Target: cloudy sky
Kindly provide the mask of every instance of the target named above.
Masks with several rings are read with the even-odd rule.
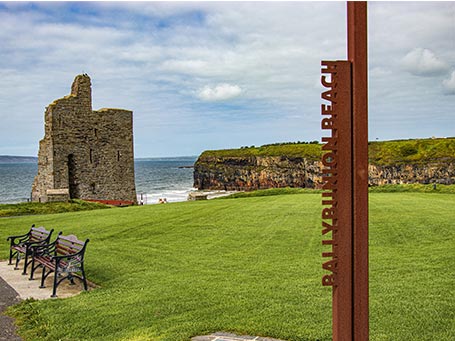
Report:
[[[70,85],[77,74],[86,73],[92,78],[93,108],[114,107],[134,110],[135,157],[197,155],[205,149],[232,148],[278,142],[321,140],[320,60],[346,59],[346,3],[340,2],[153,2],[132,3],[112,2],[42,2],[36,3],[0,2],[0,121],[0,155],[37,155],[39,141],[44,135],[44,110],[49,103],[70,93]],[[369,46],[369,140],[377,140],[455,136],[455,2],[373,2],[368,4]]]

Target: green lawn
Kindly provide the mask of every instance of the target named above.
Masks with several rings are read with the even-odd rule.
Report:
[[[0,258],[6,259],[8,248],[5,236],[25,231],[33,223],[91,240],[88,246],[86,264],[88,278],[102,288],[71,298],[23,303],[10,312],[18,316],[21,335],[29,340],[188,340],[191,336],[220,331],[231,331],[239,334],[260,335],[291,340],[331,340],[331,290],[321,286],[321,194],[296,194],[193,202],[0,219]],[[455,195],[431,193],[371,193],[370,198],[370,340],[452,340],[455,333],[455,251]]]
[[[68,202],[52,202],[46,203],[30,202],[26,202],[14,204],[0,204],[0,217],[15,216],[58,213],[82,211],[91,210],[111,208],[111,206],[98,203],[74,199]]]

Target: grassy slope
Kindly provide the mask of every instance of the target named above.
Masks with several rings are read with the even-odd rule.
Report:
[[[276,156],[299,157],[304,157],[313,160],[319,160],[321,157],[321,144],[284,144],[282,145],[267,145],[259,147],[252,147],[237,149],[213,150],[204,151],[201,155],[201,158],[210,157],[238,157],[261,156]]]
[[[67,340],[187,340],[194,335],[223,330],[254,335],[265,335],[290,340],[329,340],[331,333],[330,290],[319,285],[321,276],[320,194],[296,194],[137,207],[28,217],[0,219],[0,258],[7,258],[6,235],[25,231],[32,222],[90,239],[87,254],[87,268],[89,279],[101,285],[100,289],[71,298],[21,304],[15,313],[25,322],[21,333],[30,339]],[[453,282],[454,245],[455,195],[412,193],[373,193],[370,198],[370,308],[371,340],[449,340],[454,333],[455,296]],[[32,311],[38,318],[26,318]],[[41,328],[35,327],[35,321],[41,323]]]
[[[111,206],[93,202],[87,202],[82,200],[74,199],[69,202],[52,202],[46,203],[28,202],[13,204],[0,204],[0,217],[14,216],[57,213],[81,211],[101,209],[111,208]]]
[[[445,139],[420,139],[393,141],[371,142],[369,144],[369,163],[376,165],[418,164],[420,163],[443,162],[455,162],[455,138],[449,138]]]
[[[455,260],[455,227],[453,223],[455,216],[455,196],[451,195],[426,194],[420,193],[394,194],[378,193],[370,195],[370,303],[372,340],[452,340],[455,333],[455,308],[454,271],[453,264]]]

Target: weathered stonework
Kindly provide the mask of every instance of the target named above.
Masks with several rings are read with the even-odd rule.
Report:
[[[426,184],[441,184],[448,185],[455,184],[455,164],[450,162],[445,163],[439,162],[441,163],[415,164],[409,164],[390,166],[369,165],[369,185],[371,186],[391,184],[411,184],[415,183]]]
[[[248,157],[200,157],[195,164],[194,169],[194,187],[199,189],[222,190],[252,190],[272,188],[294,187],[307,188],[318,188],[322,183],[322,179],[319,162],[313,162],[302,157],[250,156]]]
[[[137,203],[134,174],[133,133],[132,111],[120,109],[102,109],[92,112],[91,83],[89,76],[84,74],[76,77],[71,88],[71,94],[55,101],[46,108],[45,115],[45,136],[40,142],[38,157],[38,174],[35,178],[32,188],[32,201],[45,202],[59,200],[65,197],[65,189],[68,198],[73,198],[97,200],[119,200]]]
[[[200,157],[194,165],[194,186],[200,190],[242,190],[246,191],[260,189],[289,187],[312,188],[318,189],[322,187],[322,162],[314,161],[303,158],[293,157],[252,156],[246,157],[210,157]],[[455,184],[455,164],[451,162],[439,162],[428,164],[410,164],[387,166],[369,165],[369,186],[374,186],[388,184],[410,184],[415,183],[428,184],[432,183],[443,184]]]

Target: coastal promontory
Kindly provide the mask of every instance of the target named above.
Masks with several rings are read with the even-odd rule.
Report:
[[[194,186],[200,190],[240,190],[244,191],[260,189],[289,187],[310,188],[320,188],[322,184],[321,163],[322,145],[316,142],[306,143],[279,143],[255,147],[243,147],[238,149],[212,150],[203,152],[199,157],[194,166]],[[377,141],[369,143],[369,185],[374,186],[388,184],[399,184],[418,183],[455,184],[455,138],[433,138],[429,139],[398,140],[394,141]]]

